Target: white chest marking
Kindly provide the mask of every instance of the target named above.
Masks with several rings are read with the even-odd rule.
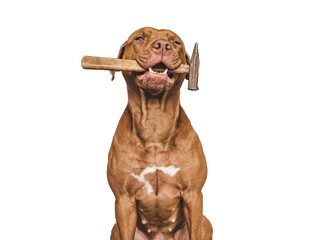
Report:
[[[149,167],[145,168],[140,174],[141,175],[136,175],[132,173],[130,174],[139,181],[144,183],[145,184],[144,188],[146,188],[148,193],[149,194],[153,192],[154,191],[150,183],[145,179],[145,175],[150,173],[154,173],[157,170],[159,170],[166,174],[167,174],[171,177],[173,177],[180,169],[181,168],[177,168],[171,165],[172,166],[164,167],[156,167],[158,166]]]

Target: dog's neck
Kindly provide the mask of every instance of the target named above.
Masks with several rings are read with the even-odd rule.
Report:
[[[164,91],[161,95],[153,96],[140,89],[137,91],[131,91],[128,87],[128,111],[131,121],[132,131],[141,141],[142,145],[154,144],[152,143],[167,145],[171,141],[175,134],[177,129],[180,110],[180,90],[172,91],[173,90]]]

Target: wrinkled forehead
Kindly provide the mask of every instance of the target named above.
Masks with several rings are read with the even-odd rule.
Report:
[[[148,38],[149,40],[156,39],[164,39],[169,41],[173,41],[177,40],[183,43],[182,39],[175,33],[173,31],[165,29],[160,29],[160,30],[153,28],[149,27],[145,27],[137,30],[133,33],[130,36],[128,40],[129,41],[131,41],[137,38],[138,37]]]

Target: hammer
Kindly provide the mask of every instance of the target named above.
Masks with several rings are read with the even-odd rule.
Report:
[[[108,70],[121,71],[146,72],[146,70],[139,65],[135,60],[121,59],[114,58],[98,57],[88,56],[84,56],[82,59],[81,64],[84,69]],[[198,83],[199,67],[200,63],[199,58],[198,44],[195,43],[191,59],[190,65],[181,64],[177,69],[172,70],[168,70],[169,73],[189,74],[188,89],[191,90],[198,90]],[[160,71],[157,69],[152,69],[155,71]]]

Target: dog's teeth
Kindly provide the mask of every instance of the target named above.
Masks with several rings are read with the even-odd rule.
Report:
[[[153,70],[151,69],[153,68],[149,68],[149,72],[159,74],[167,74],[168,70],[167,68],[164,72],[157,72]]]

